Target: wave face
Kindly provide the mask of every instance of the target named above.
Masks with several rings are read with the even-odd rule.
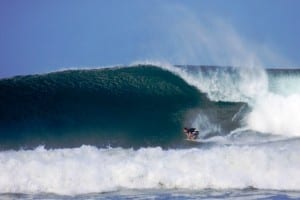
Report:
[[[187,126],[194,126],[200,130],[204,139],[209,137],[229,135],[237,130],[248,130],[263,133],[287,136],[298,136],[300,132],[300,127],[297,119],[300,112],[300,70],[265,70],[257,68],[250,68],[179,66],[172,66],[136,65],[138,66],[88,70],[71,70],[40,75],[21,76],[0,80],[0,149],[34,148],[41,145],[51,148],[78,147],[83,144],[101,147],[144,147],[151,146],[174,147],[182,145],[182,127]]]
[[[157,67],[149,66],[138,66],[134,67],[91,70],[74,70],[38,75],[24,76],[1,80],[0,85],[1,96],[0,105],[0,120],[1,144],[2,148],[22,147],[27,148],[35,147],[42,144],[48,147],[72,147],[87,144],[99,146],[133,146],[162,145],[171,143],[178,138],[177,133],[181,133],[181,124],[186,110],[195,107],[205,100],[205,96],[200,94],[197,89],[187,84],[183,79]]]
[[[240,104],[230,103],[216,103],[211,101],[195,87],[189,84],[182,78],[169,71],[150,65],[118,68],[87,70],[72,70],[41,75],[24,76],[1,80],[0,85],[1,94],[0,113],[1,149],[35,148],[40,145],[44,145],[48,148],[77,147],[83,144],[101,147],[112,146],[132,147],[159,146],[178,146],[182,141],[182,127],[192,125],[191,119],[198,109],[206,110],[208,115],[215,115],[214,120],[227,132],[237,127],[239,123],[229,123],[232,117],[240,107]],[[220,110],[225,111],[223,116],[218,117],[214,114]],[[211,134],[217,134],[216,130]]]

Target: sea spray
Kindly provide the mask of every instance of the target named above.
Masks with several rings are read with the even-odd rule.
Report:
[[[198,88],[202,92],[206,93],[210,100],[215,101],[238,102],[244,102],[251,103],[257,98],[264,95],[268,90],[268,78],[266,73],[264,69],[257,67],[205,67],[197,68],[196,66],[179,67],[173,66],[169,64],[165,64],[161,66],[161,67],[170,71],[176,74],[184,79],[188,83]]]

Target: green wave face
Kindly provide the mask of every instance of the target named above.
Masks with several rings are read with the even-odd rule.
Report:
[[[42,144],[48,147],[70,147],[85,144],[100,146],[120,146],[129,147],[152,146],[168,146],[182,139],[181,130],[187,110],[197,107],[206,99],[197,89],[189,85],[181,78],[169,72],[154,66],[137,66],[132,67],[86,70],[72,70],[39,75],[23,76],[0,80],[0,141],[1,148],[31,148]]]

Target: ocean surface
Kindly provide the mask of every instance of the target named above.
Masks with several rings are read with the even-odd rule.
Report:
[[[140,64],[131,66],[119,66],[107,68],[66,70],[44,74],[17,76],[0,80],[0,199],[300,199],[300,69],[265,69],[254,67],[175,66],[167,65]],[[196,127],[200,133],[196,141],[187,141],[182,131],[183,127]]]

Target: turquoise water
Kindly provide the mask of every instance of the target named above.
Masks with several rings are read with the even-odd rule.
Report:
[[[231,118],[241,106],[240,104],[220,103],[214,103],[208,100],[206,96],[198,91],[195,87],[189,85],[181,78],[168,71],[152,66],[140,66],[136,67],[90,70],[73,70],[40,75],[33,75],[1,80],[0,85],[1,96],[0,113],[0,149],[34,148],[40,145],[44,145],[48,148],[76,147],[86,144],[102,147],[111,146],[118,147],[169,146],[176,147],[182,140],[182,126],[191,126],[187,113],[199,108],[216,111],[219,109],[225,111],[222,118],[226,117]],[[226,129],[234,129],[238,124],[225,122],[221,122]],[[215,120],[224,120],[215,115]]]

